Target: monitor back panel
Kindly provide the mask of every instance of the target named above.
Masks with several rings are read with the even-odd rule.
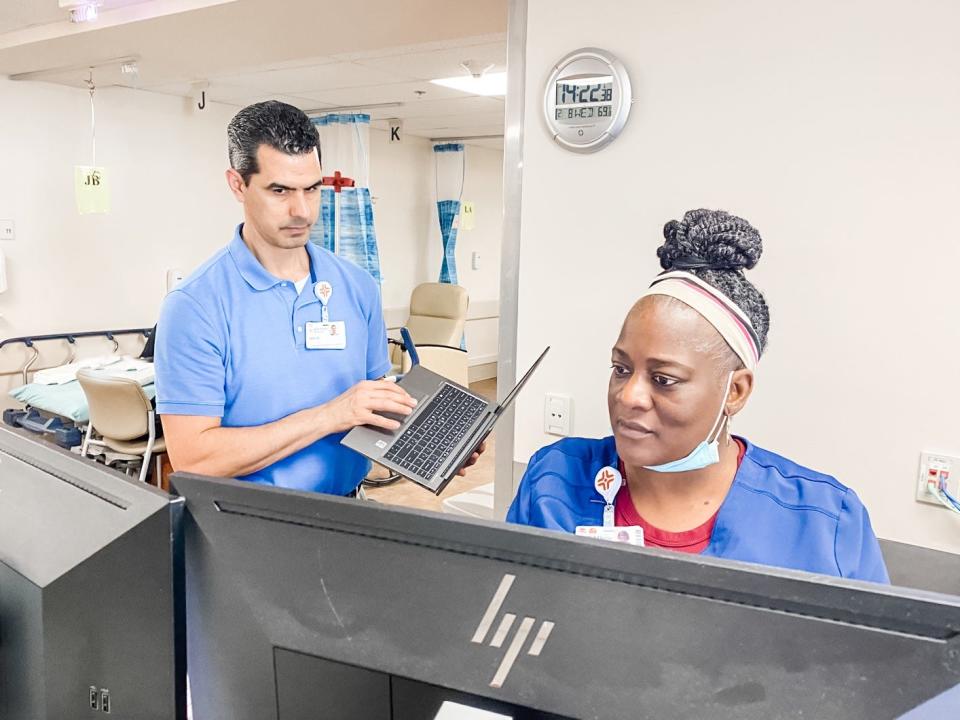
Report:
[[[197,717],[276,718],[278,703],[275,678],[277,648],[524,707],[573,718],[792,718],[796,717],[893,718],[960,681],[960,599],[699,558],[681,558],[653,550],[604,545],[552,533],[458,520],[341,499],[270,490],[239,483],[207,481],[187,476],[174,481],[187,500],[186,543],[190,663]]]
[[[104,717],[99,705],[100,691],[106,690],[112,715],[162,720],[185,717],[185,666],[182,547],[179,532],[183,501],[19,433],[0,429],[0,717],[38,719]],[[97,688],[98,708],[91,707],[90,687]]]

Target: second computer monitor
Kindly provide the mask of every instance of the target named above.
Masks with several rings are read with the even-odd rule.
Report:
[[[434,720],[445,701],[519,720],[523,718],[708,718],[715,720],[790,718],[892,719],[960,682],[960,599],[769,568],[608,544],[547,532],[391,508],[378,504],[190,476],[174,476],[174,484],[187,501],[185,530],[190,667],[195,717],[240,720]]]
[[[110,717],[164,720],[182,720],[186,714],[184,626],[179,524],[183,501],[37,439],[24,432],[0,428],[0,719],[50,720]]]

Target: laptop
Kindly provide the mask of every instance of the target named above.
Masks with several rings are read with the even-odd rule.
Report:
[[[413,366],[397,383],[419,402],[413,413],[406,417],[390,414],[383,414],[402,423],[396,432],[370,426],[360,426],[353,429],[341,440],[342,444],[433,492],[439,494],[492,430],[498,419],[509,406],[549,351],[547,347],[500,405],[479,396],[467,389],[420,365],[415,347],[405,327],[402,332]]]

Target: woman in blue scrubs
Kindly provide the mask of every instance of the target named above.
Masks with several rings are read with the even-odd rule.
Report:
[[[747,221],[722,211],[696,210],[664,227],[665,243],[657,250],[663,270],[627,315],[613,351],[608,403],[613,436],[602,439],[568,438],[538,451],[531,459],[507,518],[510,522],[570,532],[597,527],[641,527],[646,545],[876,582],[890,582],[866,509],[853,491],[831,477],[809,469],[731,434],[731,419],[745,407],[753,390],[755,369],[766,345],[770,314],[762,294],[744,277],[743,270],[754,268],[763,250],[760,235]]]

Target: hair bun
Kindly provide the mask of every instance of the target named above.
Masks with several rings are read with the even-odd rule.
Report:
[[[673,220],[664,225],[664,244],[656,250],[662,267],[666,271],[699,268],[714,270],[729,270],[740,271],[753,268],[757,263],[762,253],[762,240],[758,231],[744,219],[720,210],[697,209],[686,212],[681,221]]]

